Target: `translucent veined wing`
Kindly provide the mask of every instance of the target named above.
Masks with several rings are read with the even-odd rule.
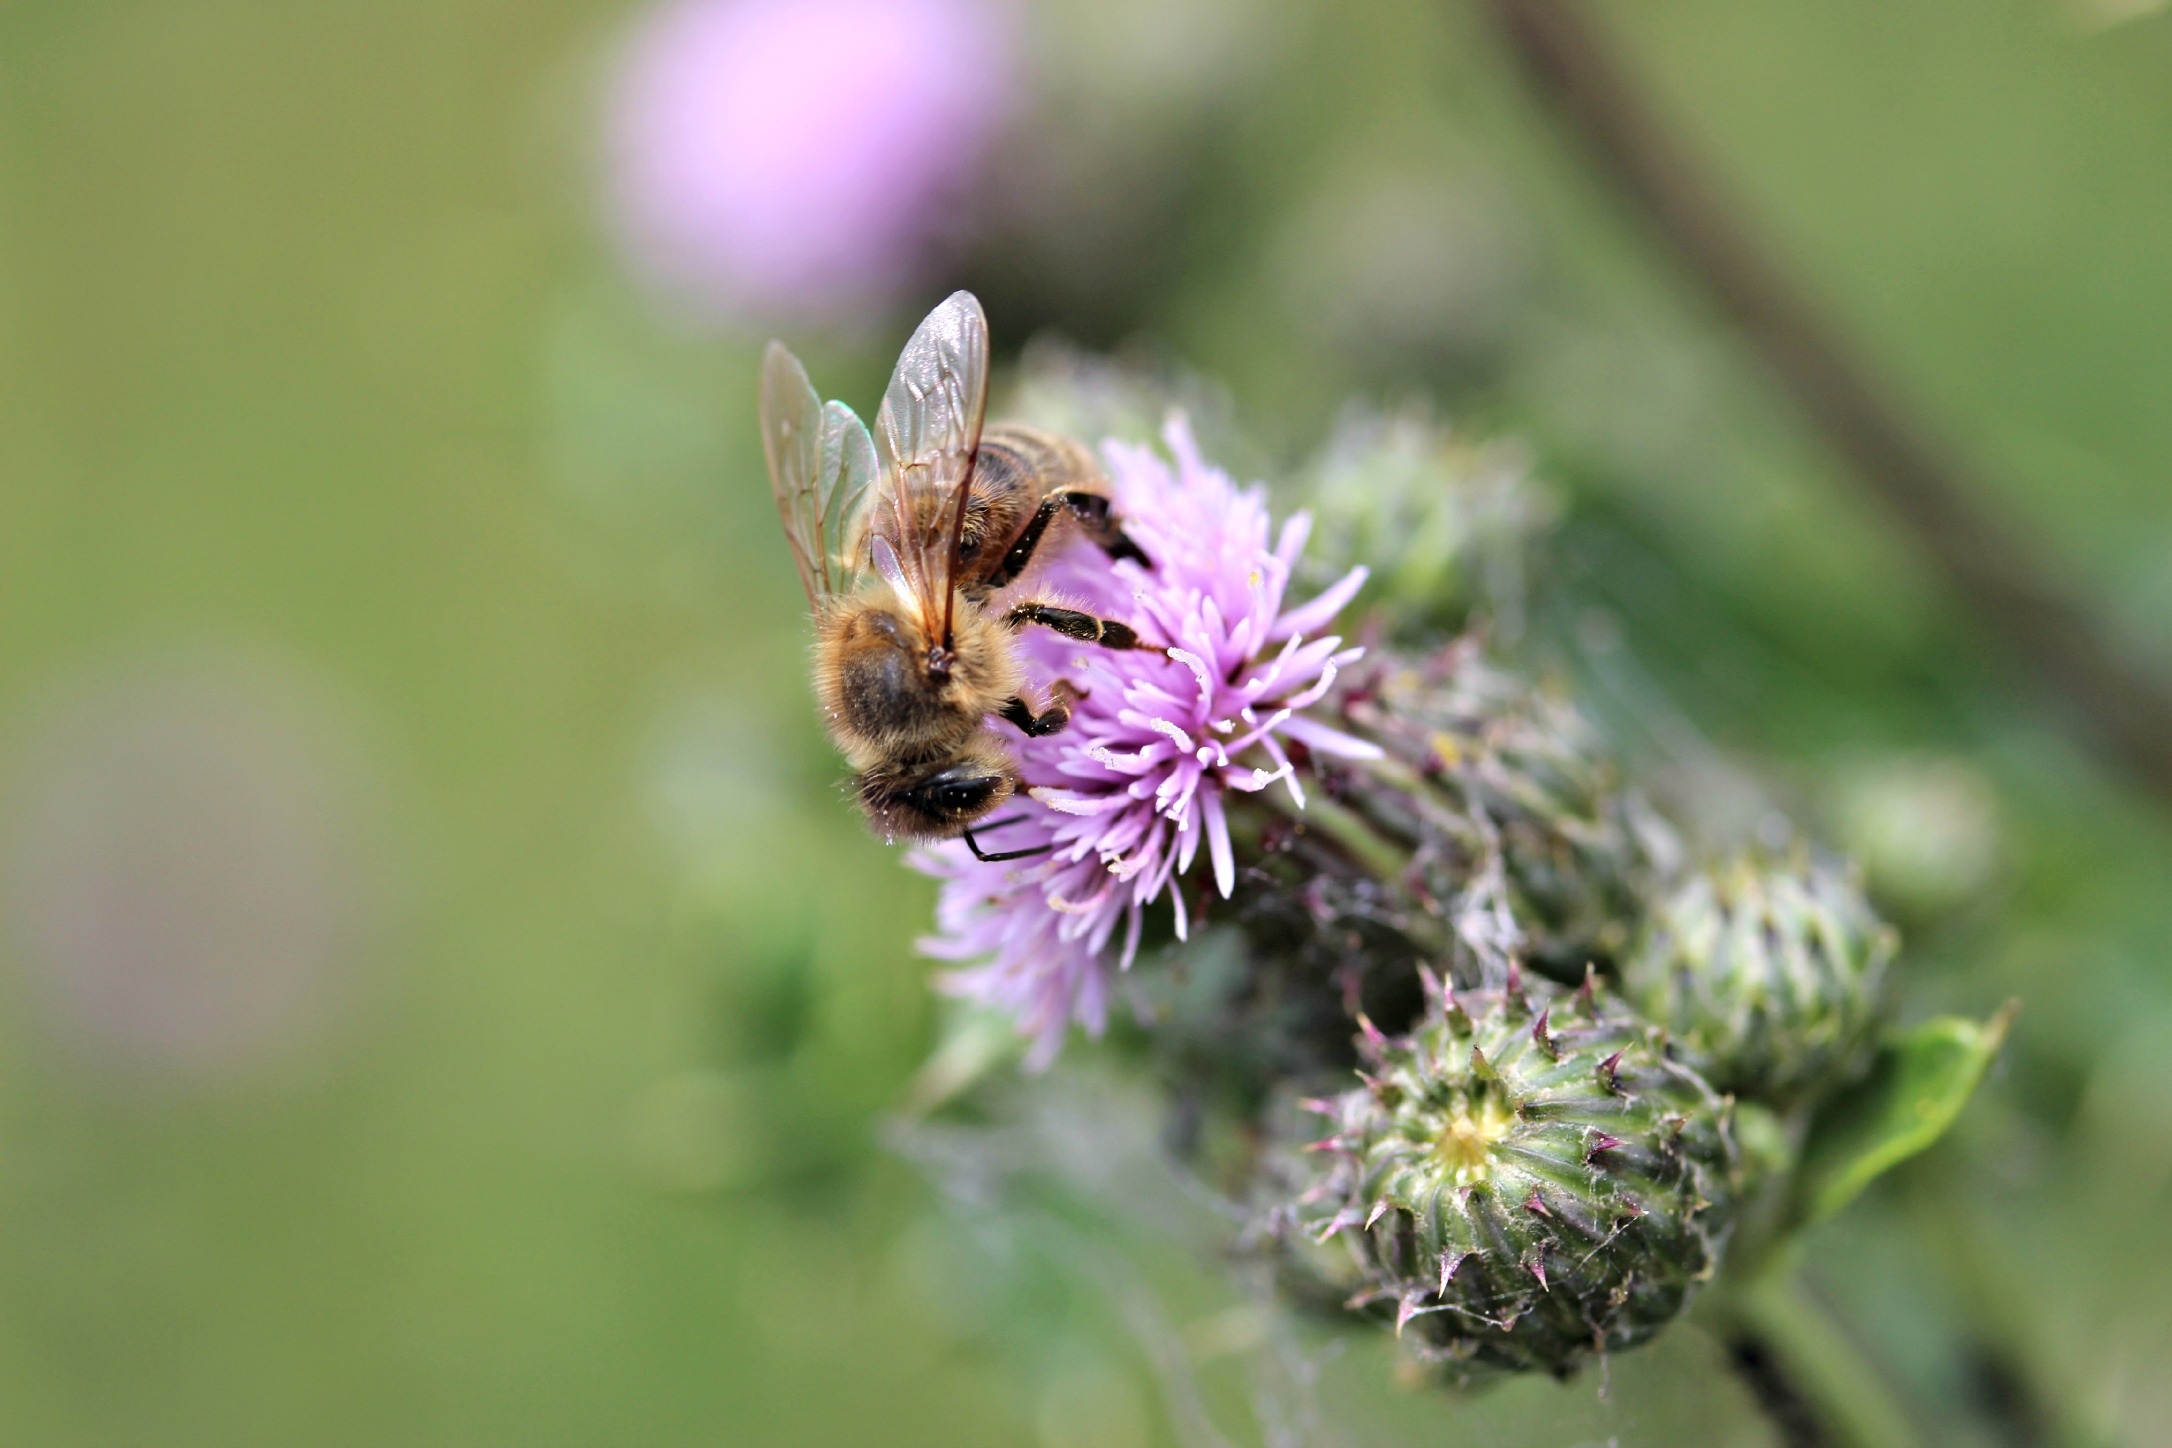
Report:
[[[873,443],[864,424],[842,403],[820,401],[799,361],[783,345],[772,341],[765,354],[760,386],[760,414],[765,451],[780,517],[810,601],[816,604],[853,587],[865,566],[866,512],[878,472]]]
[[[869,518],[873,531],[891,542],[931,636],[949,643],[952,576],[968,483],[980,436],[986,400],[989,348],[986,320],[978,300],[961,289],[928,314],[904,347],[877,415],[875,436],[887,490]]]

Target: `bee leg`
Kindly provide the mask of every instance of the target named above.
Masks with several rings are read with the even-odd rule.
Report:
[[[1153,565],[1151,558],[1120,528],[1112,526],[1109,538],[1102,541],[1102,548],[1112,560],[1130,559],[1136,562],[1143,568],[1152,569]]]
[[[1079,490],[1053,494],[1048,502],[1060,501],[1067,506],[1083,528],[1112,560],[1130,559],[1147,568],[1152,568],[1151,560],[1123,530],[1113,517],[1109,498],[1101,493]]]
[[[1043,499],[998,565],[986,576],[985,583],[991,589],[999,589],[1014,581],[1030,563],[1047,530],[1059,510],[1068,508],[1084,529],[1112,559],[1129,558],[1150,567],[1150,560],[1112,519],[1108,497],[1098,493],[1080,490],[1053,492]]]
[[[1053,849],[1053,843],[1018,850],[989,852],[983,851],[975,837],[971,828],[962,831],[962,837],[976,859],[983,862],[1001,862],[1044,854]]]
[[[1130,626],[1119,621],[1104,619],[1079,611],[1036,602],[1027,602],[1015,606],[1004,615],[1006,625],[1015,629],[1031,624],[1043,625],[1066,637],[1115,649],[1126,650],[1142,646],[1138,634]]]
[[[1063,502],[1063,494],[1052,494],[1044,498],[995,569],[987,575],[986,582],[991,589],[1004,587],[1017,578],[1029,564],[1046,531]]]
[[[1029,737],[1040,738],[1059,732],[1067,726],[1071,712],[1066,701],[1059,695],[1052,703],[1049,709],[1037,716],[1023,698],[1013,697],[999,712],[1000,717],[1013,724]]]

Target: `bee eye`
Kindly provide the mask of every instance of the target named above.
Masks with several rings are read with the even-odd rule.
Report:
[[[948,811],[963,812],[985,802],[993,791],[994,780],[983,780],[971,781],[951,781],[938,787],[937,798],[940,805]]]
[[[985,808],[1003,782],[997,774],[940,774],[916,791],[925,807],[935,814],[952,818],[969,818]]]

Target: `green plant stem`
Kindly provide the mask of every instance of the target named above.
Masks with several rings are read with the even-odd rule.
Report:
[[[1903,1202],[1924,1259],[1943,1275],[1949,1293],[1959,1306],[1961,1351],[1974,1370],[1982,1410],[2001,1426],[2008,1442],[2017,1445],[2064,1445],[2068,1448],[2112,1448],[2112,1438],[2074,1402],[2076,1385],[2042,1362],[2042,1353],[2029,1351],[2028,1318],[2011,1286],[2027,1277],[1997,1252],[1971,1212],[1954,1207],[1952,1168],[1914,1171],[1903,1178]]]
[[[1322,796],[1309,799],[1301,817],[1305,825],[1332,840],[1362,868],[1382,884],[1391,888],[1400,888],[1403,874],[1409,863],[1408,853],[1378,832],[1361,816],[1332,799]]]
[[[1885,508],[1969,607],[2061,705],[2060,714],[2082,724],[2099,754],[2172,802],[2172,684],[2132,653],[2043,563],[2023,532],[1990,514],[1980,500],[1987,489],[1895,401],[1895,389],[1866,369],[1635,80],[1583,0],[1481,0],[1537,97],[1581,147],[1588,162],[1733,327],[1865,491]]]
[[[1782,1268],[1732,1290],[1716,1305],[1722,1332],[1736,1355],[1738,1368],[1753,1354],[1761,1366],[1752,1387],[1792,1444],[1828,1448],[1923,1448],[1923,1439],[1882,1375],[1802,1286],[1792,1271]],[[1774,1402],[1776,1386],[1805,1417],[1788,1418]]]
[[[1406,894],[1405,873],[1410,863],[1409,847],[1381,831],[1372,821],[1328,795],[1319,779],[1308,780],[1306,803],[1300,808],[1279,790],[1250,796],[1247,807],[1233,811],[1232,829],[1256,843],[1253,809],[1279,818],[1287,824],[1321,836],[1359,869],[1386,888]]]

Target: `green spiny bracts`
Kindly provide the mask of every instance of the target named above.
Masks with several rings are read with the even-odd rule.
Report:
[[[1692,1069],[1670,1058],[1661,1032],[1588,986],[1572,995],[1540,981],[1513,981],[1506,990],[1452,992],[1436,987],[1424,1020],[1405,1038],[1366,1033],[1363,1086],[1309,1106],[1329,1117],[1331,1133],[1314,1147],[1317,1178],[1273,1218],[1287,1279],[1299,1294],[1329,1286],[1348,1293],[1347,1306],[1389,1321],[1425,1357],[1445,1364],[1573,1373],[1588,1357],[1640,1343],[1679,1313],[1693,1287],[1714,1272],[1731,1224],[1738,1172],[1727,1103]]]
[[[1389,413],[1349,408],[1302,479],[1304,503],[1316,522],[1302,565],[1313,586],[1327,587],[1360,563],[1371,573],[1355,607],[1377,612],[1395,638],[1437,638],[1464,626],[1476,611],[1512,626],[1524,610],[1528,557],[1559,515],[1558,501],[1531,478],[1525,450],[1499,444],[1473,445],[1417,409]]]
[[[1669,1027],[1720,1088],[1785,1107],[1807,1099],[1857,1073],[1869,1050],[1896,935],[1874,915],[1852,874],[1828,863],[1803,861],[1783,865],[1740,860],[1692,878],[1655,908],[1642,940],[1624,969],[1626,992],[1652,1019]]]
[[[1410,842],[1423,887],[1437,899],[1455,902],[1497,872],[1499,903],[1516,925],[1517,940],[1503,942],[1540,971],[1567,984],[1581,979],[1587,965],[1615,962],[1640,930],[1647,902],[1680,854],[1672,832],[1623,785],[1591,724],[1567,702],[1489,663],[1469,638],[1421,659],[1376,654],[1349,679],[1342,709],[1350,727],[1384,749],[1405,773],[1400,780],[1351,769],[1346,801],[1387,832]]]

